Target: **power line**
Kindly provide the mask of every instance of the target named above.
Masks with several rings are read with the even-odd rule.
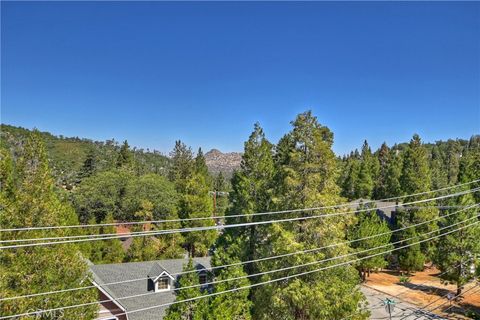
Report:
[[[436,275],[436,277],[440,278],[441,276],[462,265],[463,264],[462,262],[448,268],[444,271]],[[407,287],[407,288],[399,293],[395,294],[396,295],[388,294],[387,292],[387,295],[393,298],[398,298],[406,293],[411,290],[411,289]],[[418,287],[424,286],[432,282],[432,280],[428,280],[421,283],[411,283],[413,286]],[[371,289],[375,290],[377,289],[373,288]]]
[[[221,230],[229,228],[243,227],[257,225],[298,221],[328,217],[342,216],[354,213],[397,207],[397,205],[388,205],[381,207],[356,210],[344,212],[318,215],[289,218],[265,221],[251,222],[218,226],[193,227],[189,228],[157,230],[133,233],[128,234],[128,237],[133,237],[153,235],[161,235],[177,233],[183,233],[203,231],[214,230]],[[64,239],[68,239],[68,237],[55,237],[60,241],[41,242],[37,243],[0,246],[0,249],[7,249],[38,246],[60,244],[94,241],[116,239],[125,237],[124,235],[112,234],[107,236],[103,235],[85,235],[85,238],[74,240],[61,240]],[[407,205],[427,202],[454,197],[479,191],[480,187],[477,188],[452,194],[405,203],[402,205]],[[31,241],[37,241],[44,240],[43,238],[35,238]],[[16,241],[16,239],[12,239],[12,241]]]
[[[428,312],[431,312],[439,308],[447,303],[448,301],[445,302],[441,304],[430,310],[425,310],[426,308],[443,299],[447,297],[448,294],[446,294],[433,301],[409,314],[406,315],[399,320],[401,320],[405,319],[405,318],[415,314],[422,310],[424,310]],[[472,287],[460,294],[456,294],[452,299],[454,299],[472,290],[477,287],[479,286],[477,285],[475,285]],[[419,318],[419,316],[417,316],[414,320]]]
[[[480,284],[479,286],[478,284],[473,287],[461,293],[459,294],[461,295],[457,295],[457,297],[461,296],[468,292],[472,289],[476,287],[479,287],[476,289],[480,289]],[[474,292],[469,293],[472,294],[472,295],[480,292],[480,290],[474,290]],[[449,307],[442,312],[445,312],[452,308],[453,306],[453,305]],[[440,306],[444,305],[446,302],[441,305]],[[455,299],[455,298],[456,297],[452,298]]]
[[[381,291],[380,292],[384,293],[388,296],[392,298],[397,298],[404,294],[410,290],[411,289],[407,288],[406,289],[399,293],[394,295],[393,294],[389,294],[385,292]],[[451,270],[461,265],[461,263],[456,264],[456,265],[449,267],[444,271],[437,275],[437,277],[439,277],[444,274],[448,273]],[[372,309],[376,309],[383,306],[384,304],[382,300],[380,303],[371,306],[370,308]],[[423,286],[431,281],[432,280],[428,280],[418,284],[413,284],[416,286]],[[339,320],[346,320],[350,318],[359,312],[358,312],[346,317]],[[380,291],[376,289],[369,286],[365,286],[371,290]],[[373,319],[381,319],[379,318],[370,318]],[[404,311],[408,309],[400,309]],[[365,310],[367,309],[362,309]]]
[[[148,235],[151,233],[161,232],[166,230],[154,230],[152,231],[143,231],[124,233],[118,233],[96,234],[88,234],[71,236],[55,237],[30,238],[24,239],[18,239],[0,240],[0,243],[11,243],[28,242],[44,240],[69,239],[80,239],[94,237],[113,236],[117,236],[121,238],[127,237],[136,234],[143,234]],[[445,205],[413,206],[403,207],[402,205],[398,205],[398,207],[402,207],[403,210],[417,210],[431,208],[435,208],[447,210],[452,209],[459,209],[466,208],[469,206],[459,205]],[[377,210],[384,208],[385,207],[379,208],[361,209],[351,212],[359,212]],[[470,190],[474,192],[480,190],[480,186],[479,188],[474,189]]]
[[[455,232],[464,228],[478,223],[480,222],[476,222],[469,225],[448,232],[440,235],[419,241],[415,243],[392,249],[387,251],[345,262],[338,264],[325,267],[297,274],[287,276],[262,282],[218,292],[210,294],[182,300],[144,308],[134,310],[123,313],[117,315],[129,314],[137,312],[144,311],[176,304],[186,302],[198,300],[204,298],[237,291],[251,288],[288,279],[329,269],[340,266],[346,265],[369,258],[376,256],[383,255],[390,252],[395,251],[402,249],[427,241],[443,236],[450,233]],[[107,320],[107,318],[102,318],[98,320]]]
[[[0,232],[13,232],[20,231],[43,230],[59,229],[78,228],[101,227],[108,226],[129,225],[167,223],[190,221],[194,221],[215,219],[236,218],[276,214],[301,212],[316,211],[324,209],[338,209],[344,207],[352,206],[352,203],[343,203],[341,204],[308,208],[266,212],[247,214],[239,214],[226,216],[208,217],[201,217],[181,219],[155,220],[136,221],[93,224],[85,224],[61,226],[42,226],[34,227],[12,228],[8,228],[0,229]],[[407,198],[427,194],[434,193],[472,184],[479,182],[480,178],[472,181],[447,187],[429,191],[395,197],[387,198],[376,200],[368,200],[364,202],[364,204],[388,201],[390,200]],[[395,207],[394,205],[389,207]]]
[[[362,241],[394,233],[419,226],[448,217],[473,208],[479,206],[480,204],[474,204],[461,209],[429,220],[399,228],[385,232],[357,239],[354,239],[321,247],[279,255],[255,259],[247,261],[242,261],[230,264],[213,267],[209,269],[204,268],[204,269],[188,271],[184,271],[172,274],[173,275],[179,275],[201,271],[211,271],[217,269],[230,267],[275,259],[286,257],[299,254],[304,254],[343,245],[351,244],[360,241]],[[14,297],[0,298],[0,301],[11,300],[38,296],[59,293],[95,288],[95,286],[84,286],[86,287],[73,288],[60,290]],[[104,286],[113,285],[124,283],[139,281],[143,281],[147,278],[135,279],[101,284]]]
[[[373,257],[382,255],[418,244],[427,241],[458,231],[476,224],[480,223],[480,221],[475,222],[470,224],[441,234],[430,238],[421,240],[417,242],[396,248],[393,248],[383,252],[360,258],[334,265],[302,273],[268,281],[228,290],[202,296],[201,298],[240,290],[258,286],[258,285],[270,283],[291,278],[297,276],[303,275],[328,269],[338,266],[341,266]],[[248,275],[240,277],[227,279],[204,284],[205,285],[251,277],[252,276],[257,276],[291,269],[333,260],[338,259],[368,251],[376,250],[383,247],[392,245],[390,243],[389,244],[345,255],[308,263],[301,265],[288,267],[276,270],[271,270],[253,275]],[[61,310],[81,307],[101,303],[98,301],[88,303],[38,311],[2,317],[0,319],[8,319],[17,317],[56,311]],[[182,302],[193,301],[190,299],[184,299],[186,300],[175,301],[171,303],[139,309],[126,312],[128,313],[132,313],[170,305]],[[422,236],[436,232],[473,219],[471,218],[449,226],[422,234]],[[130,296],[128,298],[138,297],[154,293],[147,293],[138,295]],[[419,234],[417,236],[399,241],[396,243],[407,241],[420,236]],[[197,297],[193,299],[196,300],[201,297]],[[118,298],[115,300],[121,300],[122,298]],[[111,301],[110,299],[103,302]],[[202,285],[194,285],[198,287]],[[118,315],[122,315],[126,313],[118,314]],[[125,296],[123,299],[128,299]],[[188,287],[184,287],[185,290]],[[478,218],[479,216],[473,217]]]

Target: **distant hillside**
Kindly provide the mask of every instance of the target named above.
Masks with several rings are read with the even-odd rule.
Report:
[[[74,137],[55,136],[48,132],[40,132],[46,144],[48,154],[51,168],[58,185],[66,187],[71,187],[77,182],[79,170],[82,166],[88,152],[93,149],[95,153],[96,161],[96,171],[102,171],[114,168],[120,147],[118,142],[113,139],[105,141],[94,141],[89,139]],[[154,151],[133,148],[132,151],[134,155],[135,169],[139,174],[146,173],[161,173],[165,172],[169,165],[170,161],[168,157],[155,150]],[[5,124],[1,124],[0,131],[0,142],[12,151],[14,155],[21,149],[30,130]]]
[[[206,163],[209,169],[213,173],[217,173],[221,172],[230,177],[234,170],[239,168],[241,161],[242,153],[237,152],[223,153],[216,149],[212,149],[205,154]]]

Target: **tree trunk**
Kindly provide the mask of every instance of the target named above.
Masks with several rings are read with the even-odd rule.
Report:
[[[462,286],[458,285],[457,286],[457,290],[456,294],[457,298],[461,295],[462,290]]]

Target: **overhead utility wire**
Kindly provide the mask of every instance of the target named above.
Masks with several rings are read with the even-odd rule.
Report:
[[[445,218],[479,206],[480,204],[474,204],[461,209],[429,220],[399,228],[385,232],[357,239],[354,239],[321,247],[305,250],[274,256],[265,257],[252,260],[238,262],[219,266],[215,266],[209,269],[204,268],[198,270],[184,271],[171,274],[174,275],[179,275],[202,271],[210,271],[218,269],[264,261],[286,257],[299,254],[314,252],[338,246],[345,245],[374,238],[412,228]],[[22,298],[26,298],[44,295],[60,293],[95,288],[95,286],[84,286],[84,287],[65,289],[41,293],[38,293],[14,297],[0,298],[0,301],[11,300]],[[147,278],[142,278],[106,283],[101,284],[105,286],[146,280]]]
[[[133,237],[153,235],[160,235],[178,233],[183,233],[212,230],[221,230],[229,228],[243,227],[257,225],[307,220],[328,217],[342,216],[354,213],[363,212],[395,207],[398,205],[388,205],[383,207],[363,209],[344,212],[318,215],[289,218],[265,221],[251,222],[218,226],[193,227],[189,228],[173,229],[157,230],[125,234],[129,237]],[[64,239],[68,239],[68,237],[55,237],[60,241],[41,242],[25,244],[0,246],[0,249],[7,249],[38,246],[71,243],[84,242],[124,238],[126,235],[112,234],[107,236],[103,235],[88,235],[88,238],[84,238],[75,240],[61,240]],[[407,205],[419,203],[423,203],[458,196],[475,192],[480,190],[480,188],[476,188],[470,190],[442,196],[405,203],[402,205]],[[43,238],[35,238],[31,241],[38,241]],[[12,239],[12,241],[16,241],[18,239]],[[3,240],[8,242],[9,240]]]
[[[28,242],[44,240],[51,240],[62,239],[60,240],[69,239],[79,239],[95,237],[113,236],[117,236],[121,238],[127,237],[133,234],[142,234],[149,235],[150,233],[154,233],[164,231],[165,229],[161,230],[140,231],[117,233],[88,234],[79,235],[71,236],[53,237],[49,237],[18,239],[0,240],[0,243],[11,243]],[[450,205],[448,206],[438,205],[432,206],[414,206],[402,207],[402,209],[407,210],[417,210],[429,208],[435,208],[447,210],[452,209],[461,209],[469,206]],[[369,211],[373,210],[382,209],[383,208],[374,208],[358,210],[351,212],[358,212]],[[474,189],[470,190],[474,192],[480,190],[480,186],[479,188]],[[248,215],[243,216],[248,218]],[[170,230],[176,230],[175,228]]]
[[[40,226],[34,227],[12,228],[8,228],[0,229],[0,232],[10,232],[23,231],[40,230],[59,229],[78,228],[99,227],[108,226],[129,225],[166,223],[173,222],[192,221],[216,219],[233,218],[245,217],[245,214],[235,214],[237,215],[204,217],[180,219],[154,220],[136,221],[93,224],[85,224],[61,226]],[[343,203],[341,204],[308,208],[265,212],[248,214],[248,216],[256,216],[276,214],[315,211],[326,209],[335,209],[352,206],[352,203]],[[364,204],[387,201],[397,199],[407,198],[427,194],[434,193],[472,184],[479,182],[480,178],[472,181],[434,190],[394,197],[375,200],[365,200]],[[398,204],[403,205],[407,204]]]
[[[420,310],[421,311],[424,310],[427,312],[431,312],[439,308],[449,302],[449,301],[444,302],[441,304],[430,310],[426,310],[426,308],[443,299],[448,297],[446,296],[449,294],[446,294],[420,308],[415,310],[415,311],[400,318],[400,320],[402,320],[412,315],[418,314]],[[479,285],[477,284],[462,293],[454,295],[451,299],[454,299],[478,287]],[[414,320],[419,318],[419,317],[424,315],[418,315]]]
[[[247,286],[232,289],[202,296],[201,297],[215,296],[219,294],[226,293],[257,286],[263,284],[274,282],[298,276],[329,269],[337,266],[341,266],[366,259],[398,250],[427,241],[461,230],[470,226],[480,223],[480,221],[475,222],[470,224],[441,234],[430,238],[421,240],[415,243],[409,244],[398,248],[394,248],[383,252],[342,263],[298,274],[285,277]],[[391,245],[389,242],[389,244],[345,255],[308,263],[303,265],[292,266],[276,270],[271,270],[256,274],[255,276],[272,273],[305,266],[342,258],[347,256],[354,255],[367,251],[374,250]],[[69,306],[26,313],[2,317],[0,319],[8,319],[22,316],[37,315],[42,313],[68,309],[81,307],[99,303],[98,300],[94,302]],[[118,315],[128,314],[178,303],[183,302],[192,301],[191,299],[187,299],[166,304],[130,311]],[[431,231],[422,235],[430,234],[473,219],[471,218],[437,230]],[[245,276],[217,281],[212,283],[216,283],[241,279],[250,277],[255,275]],[[395,242],[397,243],[407,241],[420,236],[418,235],[411,238]],[[154,293],[148,293],[139,295],[129,296],[128,298],[138,297]],[[211,283],[206,283],[202,285],[207,285]],[[115,300],[120,300],[123,298],[118,298]],[[110,299],[104,302],[112,301]]]
[[[333,265],[292,275],[282,277],[258,283],[240,287],[205,295],[173,302],[134,310],[118,314],[119,315],[130,314],[142,311],[144,311],[172,305],[185,302],[193,301],[209,297],[251,288],[288,279],[330,269],[337,267],[346,265],[363,260],[395,251],[399,250],[421,243],[435,239],[440,237],[460,230],[465,228],[479,223],[478,221],[468,225],[430,238],[418,241],[414,243],[397,248],[395,248],[379,253],[364,257]],[[98,320],[107,320],[107,318],[102,318]]]

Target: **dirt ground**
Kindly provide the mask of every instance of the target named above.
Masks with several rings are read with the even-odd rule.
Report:
[[[417,272],[410,277],[410,282],[405,284],[399,282],[399,273],[395,271],[384,271],[372,273],[365,284],[367,286],[396,297],[401,300],[420,306],[430,305],[424,309],[429,311],[437,307],[439,307],[431,312],[441,315],[446,316],[449,311],[457,315],[448,314],[450,318],[465,319],[460,315],[465,310],[470,310],[480,314],[480,285],[473,288],[478,283],[474,282],[466,285],[463,291],[466,293],[457,302],[453,303],[451,308],[447,310],[450,306],[450,302],[445,296],[449,293],[456,294],[456,285],[446,285],[442,284],[437,276],[440,272],[434,268],[429,268],[422,272]],[[471,291],[466,292],[470,288]]]

